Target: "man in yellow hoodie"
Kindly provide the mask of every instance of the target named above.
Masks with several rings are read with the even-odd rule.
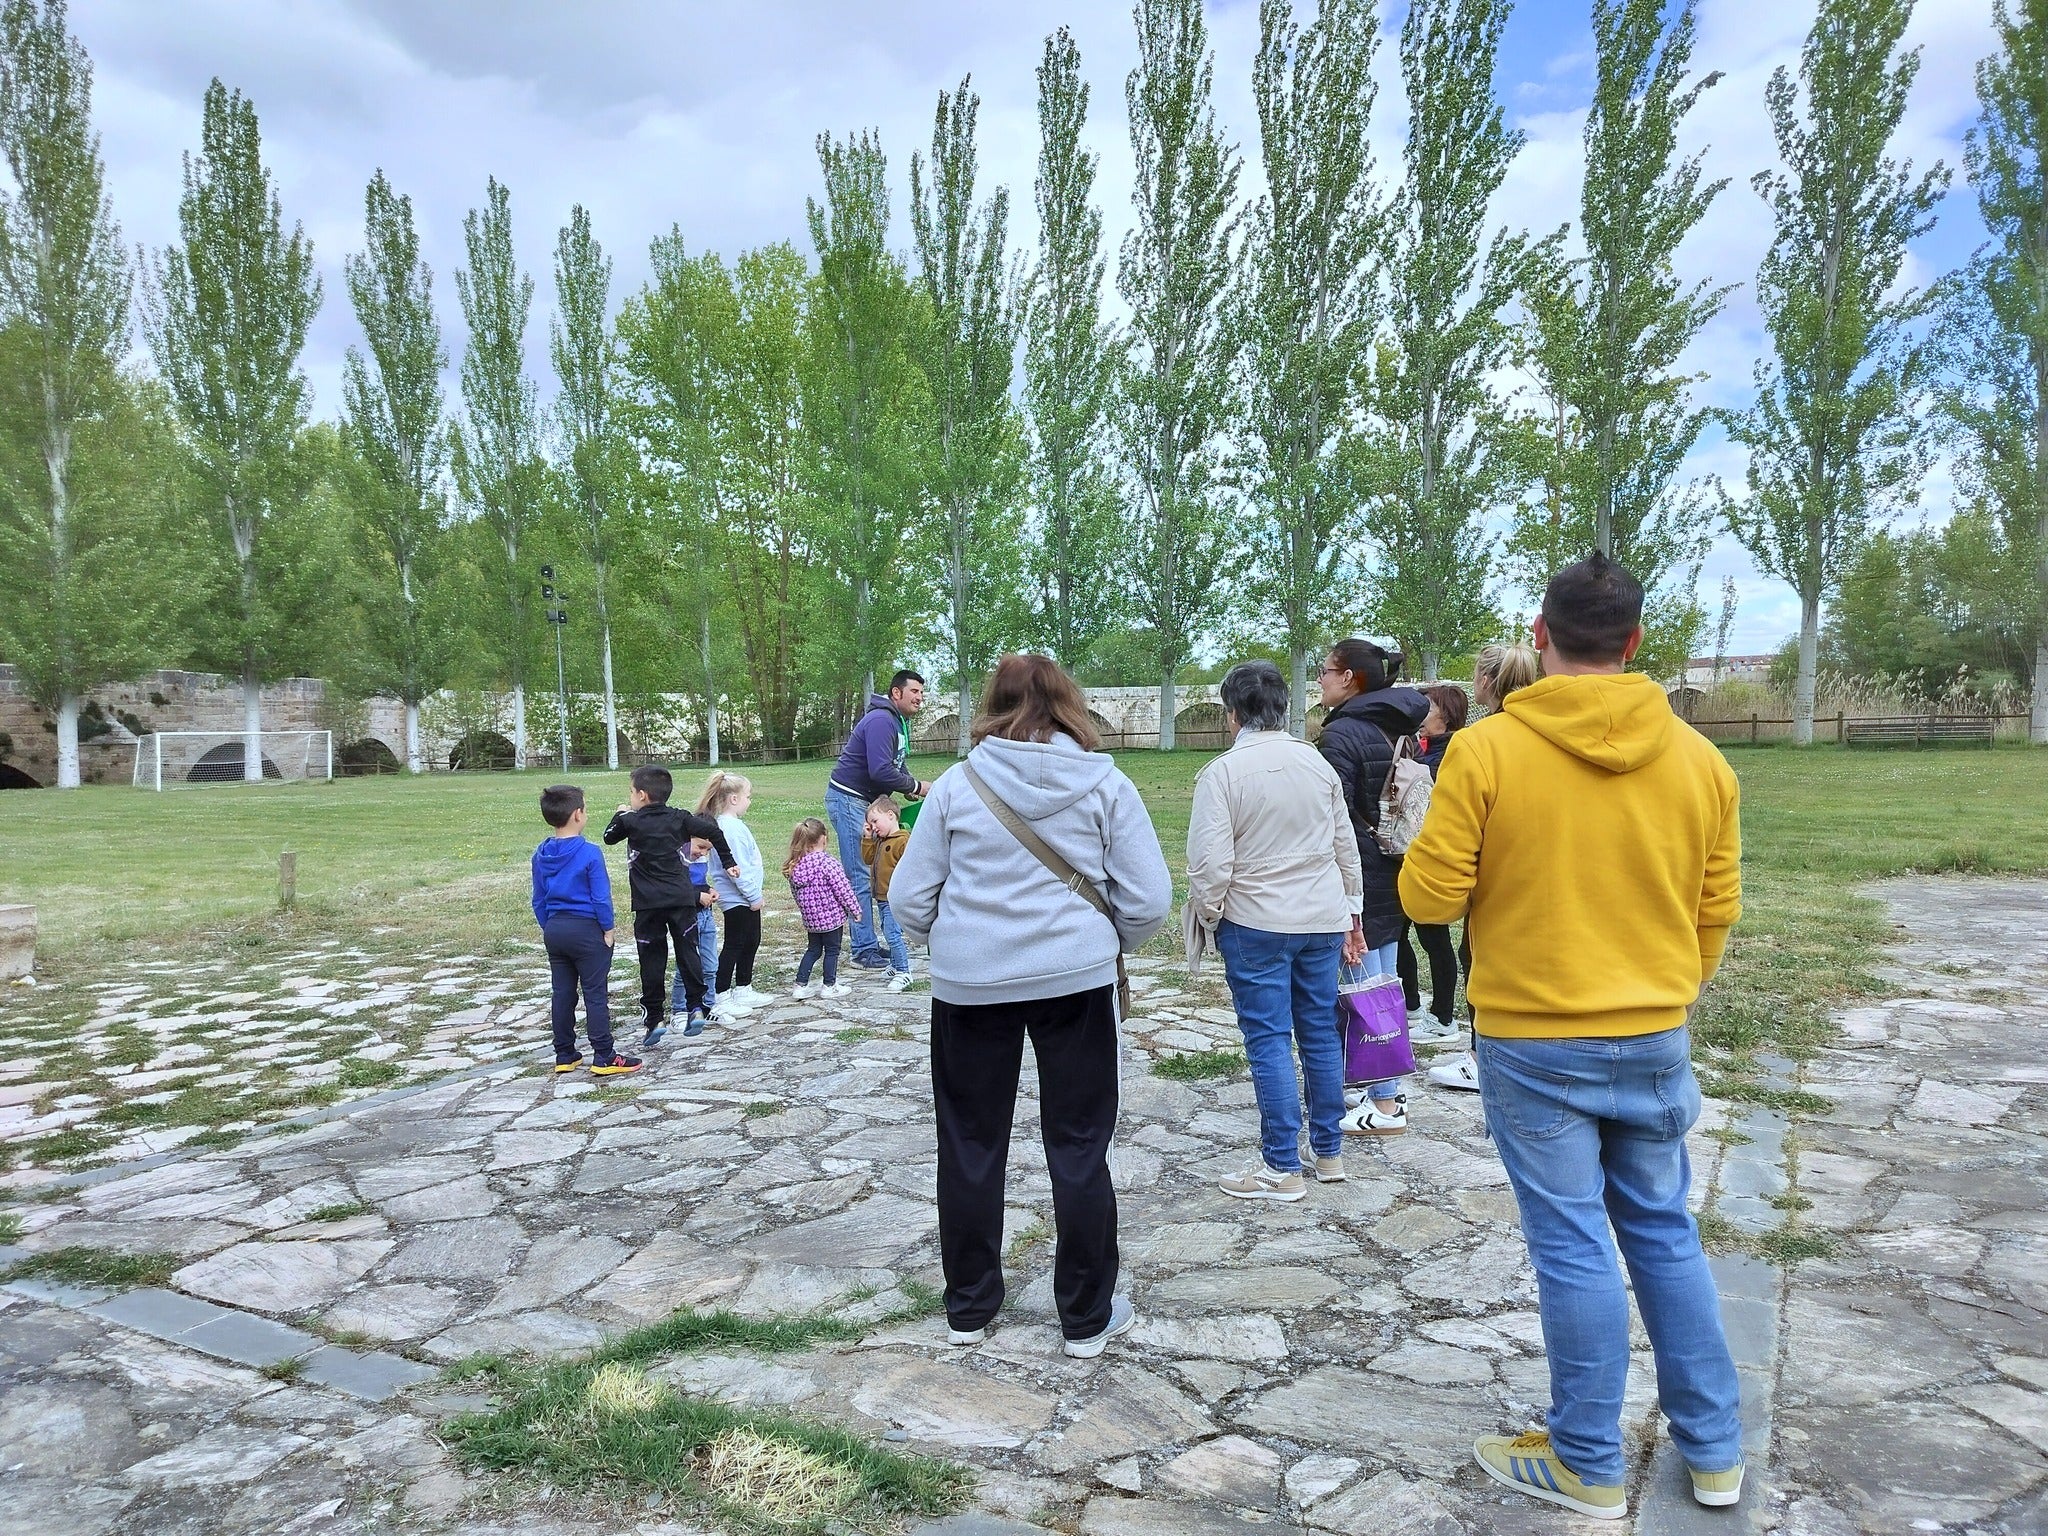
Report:
[[[1550,584],[1533,634],[1547,675],[1453,738],[1440,769],[1430,812],[1399,877],[1403,908],[1416,923],[1467,921],[1474,962],[1468,979],[1483,1113],[1516,1195],[1534,1269],[1553,1392],[1546,1431],[1477,1441],[1479,1465],[1505,1486],[1600,1518],[1626,1515],[1620,1417],[1628,1364],[1629,1312],[1615,1249],[1617,1239],[1655,1355],[1659,1398],[1702,1504],[1735,1504],[1742,1484],[1738,1379],[1722,1330],[1715,1285],[1686,1203],[1691,1178],[1685,1138],[1701,1107],[1690,1061],[1689,1010],[1717,967],[1740,906],[1738,782],[1716,748],[1674,715],[1660,686],[1623,668],[1641,643],[1642,586],[1622,567],[1597,554],[1561,571]]]

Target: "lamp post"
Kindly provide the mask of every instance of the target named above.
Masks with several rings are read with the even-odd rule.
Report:
[[[550,563],[541,567],[543,601],[546,605],[545,616],[554,633],[557,655],[560,759],[562,771],[566,774],[569,768],[568,704],[563,653],[562,627],[567,623],[566,608],[555,606],[557,599],[553,581],[556,573]]]

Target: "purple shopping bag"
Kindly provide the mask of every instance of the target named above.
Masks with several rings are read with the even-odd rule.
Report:
[[[1367,976],[1361,967],[1345,967],[1340,974],[1338,1013],[1345,1049],[1345,1082],[1350,1085],[1378,1082],[1414,1073],[1416,1066],[1409,1038],[1404,994],[1397,975]]]

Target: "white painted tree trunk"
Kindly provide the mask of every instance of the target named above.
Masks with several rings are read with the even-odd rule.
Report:
[[[56,788],[78,788],[81,782],[78,724],[81,699],[74,693],[66,691],[60,695],[56,716]]]
[[[713,674],[709,609],[708,604],[700,608],[700,631],[699,638],[700,660],[704,675],[707,734],[707,753],[710,766],[717,767],[720,762],[719,714],[717,690]]]
[[[516,682],[512,690],[513,718],[514,769],[522,772],[528,765],[528,732],[524,682]]]
[[[261,685],[251,666],[246,670],[242,681],[244,712],[244,781],[259,783],[263,780],[261,734]]]
[[[407,702],[404,707],[404,725],[406,756],[408,770],[415,775],[425,772],[426,768],[422,752],[420,730],[420,708],[418,702]]]
[[[1817,593],[1801,595],[1801,623],[1798,647],[1798,665],[1793,706],[1793,740],[1796,745],[1812,745],[1814,733],[1814,719],[1817,685],[1817,659],[1820,600]]]
[[[962,759],[967,757],[971,749],[971,731],[975,702],[971,686],[963,669],[960,677],[958,691],[958,720],[956,756]]]
[[[1159,735],[1158,748],[1162,751],[1173,750],[1175,743],[1175,715],[1176,687],[1174,679],[1170,671],[1161,681],[1159,699]]]
[[[604,698],[604,713],[606,736],[606,762],[608,770],[615,771],[619,768],[617,744],[618,736],[616,702],[614,689],[611,639],[607,619],[602,632],[602,651]]]
[[[1439,675],[1440,657],[1435,650],[1424,650],[1422,654],[1422,682],[1434,683],[1440,680]]]
[[[1307,688],[1306,667],[1307,653],[1304,647],[1297,645],[1290,648],[1289,671],[1289,730],[1297,739],[1305,739],[1306,730]]]

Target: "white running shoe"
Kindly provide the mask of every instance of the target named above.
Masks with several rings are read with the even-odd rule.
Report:
[[[795,1000],[806,1001],[820,997],[824,989],[820,983],[799,983],[793,989],[792,996]]]
[[[1102,1332],[1090,1338],[1064,1341],[1063,1350],[1068,1357],[1082,1359],[1095,1358],[1101,1354],[1109,1341],[1129,1331],[1136,1321],[1133,1306],[1126,1297],[1119,1295],[1113,1297],[1111,1318]]]
[[[1411,1044],[1419,1046],[1442,1046],[1462,1043],[1463,1031],[1455,1024],[1444,1022],[1423,1010],[1409,1017]]]
[[[1372,1136],[1391,1136],[1405,1133],[1408,1127],[1405,1096],[1398,1096],[1391,1101],[1368,1099],[1367,1103],[1348,1113],[1340,1120],[1340,1126],[1346,1134]]]
[[[761,991],[749,983],[736,988],[735,993],[749,1009],[758,1009],[768,1005],[777,1000],[776,994]]]
[[[835,983],[826,986],[817,994],[821,999],[830,1000],[840,1000],[852,996],[852,988],[844,983]]]
[[[1426,1080],[1431,1084],[1449,1089],[1476,1092],[1479,1088],[1475,1057],[1469,1051],[1427,1069]]]
[[[912,973],[908,971],[892,971],[888,984],[888,990],[893,993],[901,993],[910,989],[914,980]]]

